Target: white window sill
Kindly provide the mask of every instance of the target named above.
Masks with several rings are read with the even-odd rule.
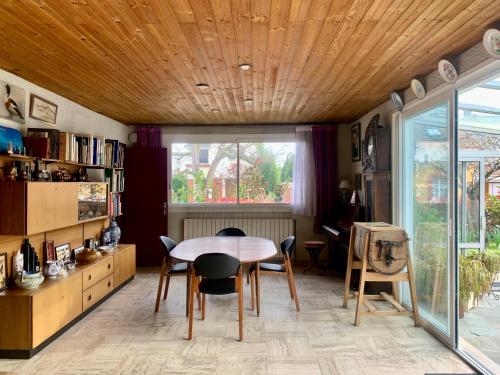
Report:
[[[195,212],[282,212],[291,213],[292,208],[290,204],[285,204],[276,203],[272,204],[171,204],[168,209],[170,213]]]

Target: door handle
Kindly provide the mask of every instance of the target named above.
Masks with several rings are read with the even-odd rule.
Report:
[[[163,215],[165,215],[165,217],[168,213],[168,204],[167,202],[163,202],[163,204],[158,207],[163,208]]]

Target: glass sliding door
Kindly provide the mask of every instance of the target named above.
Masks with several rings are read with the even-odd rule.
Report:
[[[450,140],[451,99],[444,98],[423,109],[404,113],[401,134],[403,144],[402,215],[402,222],[410,238],[410,246],[415,272],[418,305],[421,316],[428,325],[447,341],[451,341],[451,327],[450,314],[453,309],[450,298],[451,269],[450,254],[450,193],[449,188],[451,179]],[[403,292],[403,301],[411,306],[408,292]]]
[[[491,78],[468,87],[458,92],[457,111],[457,225],[458,292],[457,344],[460,352],[471,358],[487,372],[500,375],[500,77],[497,72],[497,77]]]

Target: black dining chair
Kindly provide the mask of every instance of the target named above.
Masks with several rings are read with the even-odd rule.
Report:
[[[242,230],[238,228],[232,227],[228,227],[220,230],[216,235],[217,237],[228,236],[238,237],[242,237],[246,236],[245,232]]]
[[[189,266],[187,262],[175,263],[170,256],[170,252],[178,245],[172,239],[166,236],[160,236],[160,240],[164,253],[161,269],[155,308],[155,313],[159,311],[160,300],[163,287],[163,280],[165,279],[165,288],[163,297],[163,301],[167,299],[170,279],[171,276],[186,276],[187,281],[186,292],[186,317],[189,313],[189,294],[191,282],[191,278],[189,276]],[[198,294],[198,306],[201,308],[199,292]]]
[[[206,310],[206,294],[217,295],[222,295],[238,293],[239,317],[239,340],[243,341],[243,301],[242,278],[242,271],[240,261],[236,258],[224,253],[208,253],[199,256],[194,260],[190,293],[189,318],[188,340],[192,340],[193,326],[194,304],[193,300],[195,291],[202,294],[201,320],[205,320]]]
[[[295,236],[290,236],[281,242],[280,247],[283,257],[283,263],[259,263],[259,274],[269,274],[275,276],[287,276],[291,298],[295,301],[296,310],[300,312],[300,306],[295,283],[295,279],[291,263],[291,259],[295,246]],[[251,282],[251,308],[254,309],[255,301],[254,303],[255,281],[255,274],[256,268],[254,263],[249,270]]]

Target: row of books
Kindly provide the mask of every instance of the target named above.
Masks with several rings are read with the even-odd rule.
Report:
[[[104,157],[106,167],[123,168],[125,145],[116,140],[108,140],[107,138],[105,145],[105,159]]]
[[[107,169],[105,173],[105,179],[109,186],[110,192],[123,192],[124,188],[124,170]]]
[[[84,164],[99,166],[105,166],[115,168],[123,168],[125,144],[118,141],[91,134],[83,134],[67,132],[61,132],[55,129],[33,128],[29,128],[26,139],[30,141],[28,155],[38,156]],[[47,141],[43,144],[37,141],[38,139]]]
[[[117,194],[111,193],[109,194],[108,205],[108,212],[109,216],[114,217],[118,216],[122,214],[122,209],[121,194]]]

